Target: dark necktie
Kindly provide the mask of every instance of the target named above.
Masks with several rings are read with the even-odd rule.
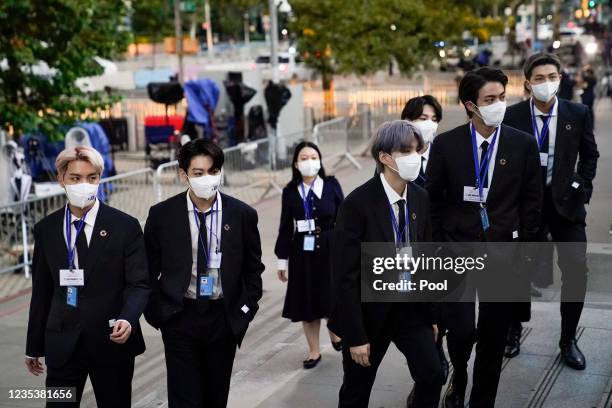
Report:
[[[423,180],[425,180],[425,166],[426,158],[423,156],[421,156],[421,165],[419,177]]]
[[[206,214],[196,211],[199,222],[199,237],[201,237],[201,241],[198,241],[197,264],[197,279],[196,290],[197,308],[200,313],[202,313],[208,310],[208,297],[201,297],[200,294],[201,290],[200,289],[201,276],[207,274],[207,267],[206,263],[207,257],[206,251],[208,247],[207,241]]]
[[[84,229],[84,225],[83,228],[79,234],[76,238],[76,248],[78,256],[78,265],[79,269],[84,269],[87,262],[88,254],[88,246],[86,236]],[[78,231],[79,219],[72,222],[76,231]]]
[[[549,145],[549,138],[550,130],[548,130],[546,136],[542,142],[542,146],[540,148],[540,152],[543,153],[547,153],[548,155]],[[546,185],[547,173],[547,166],[541,166],[542,174],[542,178],[544,185]],[[541,135],[544,130],[544,124],[546,119],[546,115],[537,115],[540,120],[542,124],[542,128],[540,132]]]
[[[482,142],[481,147],[482,151],[480,159],[480,166],[481,164],[480,173],[480,179],[483,180],[483,188],[487,188],[488,186],[488,166],[483,166],[483,163],[487,155],[487,151],[489,146],[489,141],[488,143],[486,140]]]
[[[398,207],[399,208],[398,215],[398,226],[401,233],[401,239],[400,243],[406,243],[406,237],[407,233],[406,229],[405,206],[405,202],[402,198],[401,200],[397,201]]]

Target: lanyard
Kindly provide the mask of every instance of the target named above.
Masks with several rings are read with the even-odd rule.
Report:
[[[314,182],[310,187],[309,185],[308,194],[306,194],[304,187],[304,182],[300,183],[300,187],[302,192],[302,197],[303,205],[305,216],[306,221],[308,224],[309,233],[311,233],[310,222],[309,220],[312,219],[311,203],[309,202],[308,198],[310,195],[314,186]]]
[[[409,221],[408,223],[409,205],[406,199],[405,216],[405,225],[401,231],[399,227],[398,221],[395,215],[392,204],[388,200],[387,202],[389,206],[390,213],[395,234],[396,234],[396,239],[398,243],[403,242],[403,238],[406,231],[408,232],[408,241],[411,241],[410,236]],[[408,186],[405,187],[408,188]]]
[[[211,228],[209,229],[209,233],[208,248],[205,247],[201,234],[199,218],[198,217],[198,213],[200,213],[196,206],[192,200],[194,219],[197,227],[199,240],[198,238],[199,245],[201,245],[205,255],[206,259],[206,265],[208,269],[209,263],[210,255],[212,248],[212,238],[213,234],[212,230],[215,229],[215,237],[218,237],[218,210],[217,212],[218,204],[218,196],[214,204],[212,209],[211,220]],[[206,220],[206,214],[203,219]],[[215,216],[217,217],[215,222]]]
[[[530,106],[531,108],[531,117],[533,132],[537,139],[539,149],[541,149],[544,141],[548,135],[549,131],[549,124],[552,117],[552,113],[554,109],[556,104],[556,99],[548,114],[543,122],[542,132],[538,131],[537,121],[535,116],[535,112],[534,103],[532,99]]]
[[[484,177],[488,177],[488,169],[493,150],[494,150],[495,144],[499,131],[499,127],[497,127],[493,138],[490,146],[482,160],[482,167],[478,154],[478,148],[476,138],[476,132],[474,126],[470,125],[472,141],[473,154],[475,170],[476,186],[479,191],[479,197],[482,203],[483,199],[483,191]],[[485,169],[486,171],[483,178],[482,176],[481,169]]]
[[[66,205],[65,217],[66,237],[67,244],[68,248],[68,268],[75,268],[74,259],[76,246],[76,242],[80,233],[84,228],[85,222],[85,218],[89,210],[87,210],[79,220],[76,230],[75,241],[74,245],[71,245],[71,212],[68,205]]]

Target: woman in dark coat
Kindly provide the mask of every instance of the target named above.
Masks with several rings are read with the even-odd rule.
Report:
[[[327,177],[321,163],[321,153],[315,143],[303,142],[296,147],[292,162],[292,179],[283,190],[281,217],[278,236],[275,247],[275,253],[278,258],[278,277],[283,282],[288,282],[283,312],[282,316],[296,322],[302,322],[309,349],[308,358],[303,362],[304,368],[314,368],[321,359],[319,341],[320,321],[329,317],[332,305],[332,281],[330,251],[331,239],[338,209],[343,199],[343,192],[337,180],[331,176]],[[341,350],[341,343],[339,338],[330,331],[331,343],[337,351]]]

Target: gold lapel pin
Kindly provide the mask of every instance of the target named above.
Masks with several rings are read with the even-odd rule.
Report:
[[[224,226],[224,230],[227,231],[231,230],[230,229],[230,228],[229,224],[225,224]]]
[[[101,230],[100,232],[100,236],[102,237],[106,237],[107,235],[107,231],[105,230]]]
[[[416,220],[416,213],[412,213],[412,219],[415,220]]]
[[[566,124],[565,128],[567,129],[565,130],[569,130],[568,131],[572,129],[572,128],[571,124]]]
[[[503,158],[501,158],[499,162],[502,166],[507,164],[507,160]]]

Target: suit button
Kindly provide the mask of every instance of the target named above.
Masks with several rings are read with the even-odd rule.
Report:
[[[313,210],[316,210],[316,207],[313,207]]]
[[[319,249],[320,249],[320,245],[316,245],[316,248]]]

